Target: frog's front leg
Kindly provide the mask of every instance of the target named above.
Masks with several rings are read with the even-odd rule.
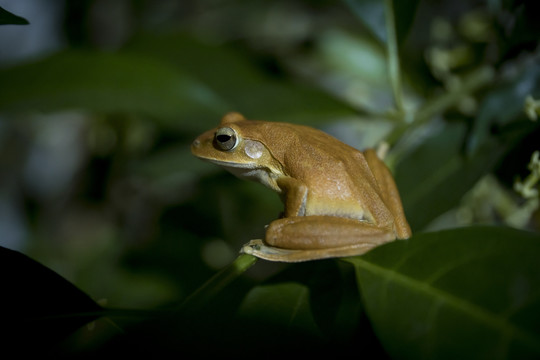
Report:
[[[296,216],[301,216],[305,215],[308,191],[308,187],[302,182],[290,177],[283,177],[277,180],[277,184],[282,192],[281,196],[285,207],[284,212],[284,217],[286,218]]]
[[[265,241],[253,240],[244,246],[242,251],[267,260],[289,262],[295,262],[327,258],[360,255],[377,246],[395,239],[395,235],[392,229],[382,228],[366,222],[353,219],[331,216],[294,216],[296,217],[283,218],[272,222],[267,229]]]

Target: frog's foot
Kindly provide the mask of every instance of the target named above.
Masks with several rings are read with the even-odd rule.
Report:
[[[288,249],[275,247],[267,245],[263,240],[258,239],[252,240],[243,246],[240,252],[243,253],[252,255],[265,260],[281,262],[298,262],[336,257],[355,256],[363,254],[377,246],[377,244],[369,243],[359,243],[335,248],[317,249],[304,250],[296,249]]]

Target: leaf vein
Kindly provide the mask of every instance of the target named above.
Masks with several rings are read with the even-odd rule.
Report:
[[[434,298],[434,301],[441,301],[445,302],[450,306],[473,317],[491,327],[497,330],[505,337],[517,339],[540,352],[540,337],[518,327],[512,323],[504,316],[499,315],[486,310],[480,307],[475,304],[457,297],[432,285],[398,273],[392,270],[380,267],[363,259],[358,259],[358,265],[365,270],[379,276],[387,279],[386,283],[393,281],[414,290],[425,294]]]

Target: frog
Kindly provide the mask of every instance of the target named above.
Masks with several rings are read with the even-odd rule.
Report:
[[[270,261],[285,262],[296,262],[363,255],[374,248],[392,241],[409,239],[412,234],[404,212],[400,196],[392,174],[375,149],[369,148],[361,151],[322,131],[309,126],[280,122],[246,119],[240,112],[229,112],[222,117],[218,126],[201,134],[191,144],[191,153],[201,159],[216,164],[239,178],[258,182],[279,194],[284,206],[281,216],[266,226],[264,239],[255,239],[247,242],[239,252]]]

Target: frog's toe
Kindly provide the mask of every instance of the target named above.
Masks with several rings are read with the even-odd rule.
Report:
[[[273,261],[291,262],[304,261],[304,259],[297,259],[298,255],[300,255],[303,251],[301,250],[287,249],[270,246],[264,243],[264,241],[260,239],[252,240],[243,246],[240,252],[243,253],[252,255],[262,259]]]
[[[259,258],[270,261],[285,262],[299,262],[329,258],[351,256],[362,255],[376,246],[375,244],[369,243],[362,243],[351,246],[347,246],[330,249],[302,250],[298,249],[288,249],[275,247],[267,245],[263,240],[257,239],[256,240],[252,240],[243,246],[240,252],[258,257]]]

